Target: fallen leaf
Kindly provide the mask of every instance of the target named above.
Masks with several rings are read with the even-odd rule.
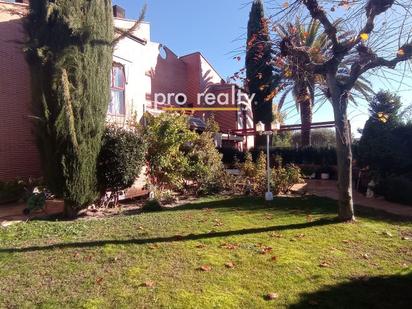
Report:
[[[265,300],[269,300],[268,301],[277,299],[279,296],[277,293],[270,293],[264,296]]]
[[[305,234],[298,234],[300,235],[296,235],[295,238],[300,238],[298,239],[303,238],[305,237]]]
[[[319,266],[319,267],[326,268],[330,267],[330,264],[328,262],[324,261],[320,263]]]
[[[259,252],[259,253],[263,255],[268,253],[272,251],[272,247],[264,247],[260,249]]]
[[[206,247],[206,245],[204,244],[199,244],[195,246],[197,247],[195,248],[202,249]]]
[[[103,279],[104,278],[100,277],[96,279],[96,283],[100,285],[102,283]]]
[[[210,272],[212,269],[212,267],[208,265],[203,265],[199,267],[198,270],[205,272]]]
[[[389,231],[385,231],[383,232],[382,233],[382,234],[389,237],[393,237],[393,236]]]
[[[141,286],[149,288],[154,288],[155,286],[155,282],[148,280],[141,284]]]
[[[270,235],[271,237],[278,238],[282,238],[283,236],[281,234],[274,232],[273,231]]]
[[[362,256],[363,258],[368,260],[369,258],[370,260],[370,256],[366,253],[364,254],[362,254]]]
[[[235,266],[236,265],[232,262],[227,262],[229,263],[225,263],[225,267],[231,269],[233,269]]]
[[[219,247],[230,250],[234,250],[238,248],[239,246],[236,244],[227,243],[223,244]]]
[[[406,236],[402,236],[402,238],[400,239],[405,240],[412,240],[412,238]]]
[[[271,259],[272,261],[276,262],[278,258],[276,257],[278,256],[272,256]]]
[[[350,241],[348,240],[343,240],[342,242],[346,244],[350,243]]]

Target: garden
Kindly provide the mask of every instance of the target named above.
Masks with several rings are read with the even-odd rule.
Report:
[[[134,215],[124,215],[97,220],[55,221],[33,221],[27,224],[14,225],[0,232],[0,307],[83,308],[111,308],[115,307],[148,308],[170,307],[175,308],[266,308],[281,307],[304,308],[312,307],[327,308],[407,308],[412,300],[409,289],[412,283],[410,268],[412,261],[412,227],[410,223],[364,210],[356,223],[340,223],[336,221],[336,203],[332,200],[313,197],[276,198],[272,203],[265,203],[261,198],[243,197],[236,198],[215,196],[207,198],[177,208]]]
[[[217,136],[222,133],[214,117],[208,117],[202,130],[191,128],[192,113],[175,112],[144,113],[141,118],[133,114],[122,125],[107,120],[107,104],[110,100],[109,78],[116,44],[133,33],[142,22],[146,7],[132,29],[113,30],[111,1],[58,1],[32,1],[24,26],[28,35],[25,51],[31,72],[33,105],[38,113],[34,119],[43,177],[0,182],[0,208],[9,209],[24,204],[18,220],[1,220],[0,233],[0,308],[11,308],[312,308],[408,308],[412,305],[412,121],[410,109],[395,92],[383,90],[376,92],[363,74],[382,68],[395,69],[397,65],[407,66],[412,58],[412,49],[408,34],[390,61],[378,56],[368,41],[376,32],[388,30],[376,25],[395,2],[369,0],[358,12],[366,22],[358,33],[340,28],[347,20],[331,21],[325,10],[350,9],[349,0],[331,4],[310,0],[283,3],[279,14],[265,19],[262,0],[253,1],[249,20],[244,74],[248,92],[256,94],[253,109],[253,127],[263,126],[262,130],[253,129],[255,147],[217,147]],[[334,130],[312,130],[313,107],[319,96],[333,105]],[[348,107],[360,94],[368,106],[369,118],[356,139],[348,120]],[[285,131],[287,116],[281,109],[289,95],[294,100],[301,118],[298,134]],[[334,184],[335,200],[301,188],[311,183],[319,187],[325,182]],[[128,197],[138,181],[144,179],[144,191]],[[308,19],[290,21],[289,15],[304,11]],[[389,208],[397,206],[411,215],[400,215]],[[367,205],[358,204],[358,195],[370,200]],[[58,211],[49,212],[55,203],[60,204]],[[390,206],[374,208],[374,203]]]

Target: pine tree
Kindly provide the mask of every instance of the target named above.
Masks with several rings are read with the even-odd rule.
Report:
[[[27,59],[30,66],[32,78],[33,106],[38,120],[37,130],[38,144],[42,159],[45,179],[52,192],[64,199],[66,216],[71,216],[96,198],[97,194],[96,175],[96,162],[101,146],[101,141],[109,99],[109,79],[112,62],[113,23],[112,16],[112,2],[108,0],[31,0],[30,5],[30,12],[26,20],[25,30],[29,33],[26,48]]]
[[[272,64],[273,52],[269,34],[268,24],[264,14],[264,8],[261,0],[254,0],[252,6],[249,17],[247,43],[246,66],[247,87],[250,95],[255,95],[252,105],[253,115],[255,124],[260,121],[264,123],[268,130],[273,119],[272,102],[273,96],[273,92],[277,85],[280,79],[278,74],[274,74],[274,69]],[[255,142],[256,147],[265,146],[265,138],[257,136]]]

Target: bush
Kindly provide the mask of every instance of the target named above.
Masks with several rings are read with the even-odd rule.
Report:
[[[186,178],[192,180],[194,185],[194,189],[198,195],[205,195],[217,193],[223,190],[222,175],[224,172],[224,167],[222,161],[222,157],[217,150],[215,146],[213,136],[211,132],[205,132],[197,136],[190,149],[187,155],[189,160],[189,169]]]
[[[245,162],[238,165],[241,172],[241,176],[232,178],[233,184],[232,185],[236,193],[247,194],[258,196],[262,196],[267,190],[267,176],[266,157],[264,153],[260,152],[255,164],[253,162],[251,153],[245,153]],[[284,167],[282,165],[282,160],[280,156],[275,161],[276,167],[271,170],[271,186],[274,194],[287,193],[294,184],[298,183],[302,180],[302,176],[300,168],[292,164],[289,164]],[[236,191],[239,187],[242,188],[238,191]]]
[[[176,114],[163,113],[156,117],[147,114],[147,125],[145,129],[145,137],[148,144],[147,160],[149,164],[149,175],[151,184],[162,189],[166,188],[179,191],[185,188],[187,174],[190,167],[189,157],[187,155],[191,146],[197,138],[197,134],[190,130],[187,116]]]
[[[25,194],[25,185],[23,181],[21,181],[15,180],[17,181],[1,182],[0,183],[0,204],[15,202],[23,198]]]
[[[117,192],[131,187],[140,174],[142,168],[145,162],[145,144],[140,136],[134,130],[128,130],[114,126],[107,127],[103,137],[102,146],[98,161],[98,168],[97,172],[99,188],[102,194],[108,191]]]
[[[143,207],[143,211],[146,212],[157,212],[162,210],[162,207],[160,202],[156,199],[150,199],[146,201]]]
[[[272,169],[271,174],[271,182],[274,194],[287,193],[292,187],[292,186],[302,181],[302,174],[300,168],[292,164],[283,167],[281,166],[277,168]]]
[[[273,166],[275,162],[274,158],[279,155],[285,164],[292,164],[319,165],[337,165],[336,149],[332,148],[313,148],[310,147],[301,149],[289,148],[270,148],[271,164]],[[218,150],[223,154],[223,163],[230,166],[234,166],[237,160],[242,163],[245,161],[245,153],[239,151],[233,148],[225,147]],[[251,152],[254,161],[256,161],[261,151],[253,149]]]
[[[212,132],[207,131],[201,134],[191,131],[188,124],[188,119],[186,115],[172,114],[162,114],[157,117],[148,116],[148,124],[145,135],[148,142],[148,155],[150,183],[161,190],[168,189],[179,191],[184,191],[189,190],[199,195],[216,193],[222,190],[224,186],[222,179],[223,179],[224,167],[222,163],[222,157],[216,149]]]
[[[392,202],[400,203],[412,206],[412,181],[406,177],[400,176],[395,176],[389,177],[381,184],[382,191],[383,189],[385,199]]]

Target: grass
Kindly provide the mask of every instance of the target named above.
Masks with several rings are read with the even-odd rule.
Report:
[[[258,199],[213,197],[172,210],[131,216],[122,216],[98,220],[62,222],[35,221],[0,229],[0,307],[11,308],[209,308],[266,308],[281,307],[304,308],[366,308],[406,308],[411,305],[412,267],[412,241],[406,239],[412,236],[412,222],[383,219],[371,213],[361,216],[357,223],[338,223],[334,221],[336,206],[332,200],[312,197],[302,198],[279,198],[269,205]],[[270,293],[277,293],[277,299],[267,301],[264,296]],[[205,271],[199,270],[202,265]]]

